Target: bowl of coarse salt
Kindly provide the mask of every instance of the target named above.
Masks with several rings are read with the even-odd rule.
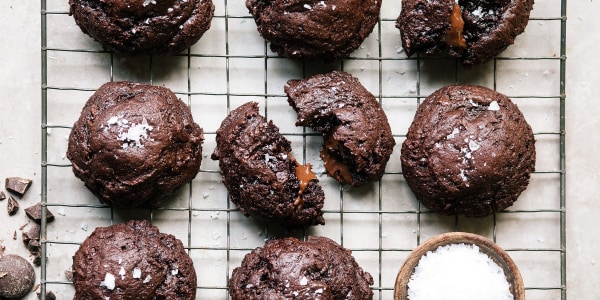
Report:
[[[475,234],[463,232],[451,232],[435,236],[413,250],[401,268],[396,278],[394,294],[394,300],[436,300],[440,299],[449,300],[525,300],[525,293],[522,278],[516,264],[505,251],[492,241],[486,238]]]

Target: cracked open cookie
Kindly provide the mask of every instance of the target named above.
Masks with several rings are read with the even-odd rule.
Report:
[[[346,57],[360,46],[363,41],[372,31],[378,20],[381,4],[381,0],[324,0],[320,1],[308,0],[275,0],[271,1],[257,0],[246,0],[246,5],[255,20],[259,32],[264,39],[270,43],[271,50],[281,56],[301,60],[311,60],[320,59],[327,61]]]
[[[80,29],[102,45],[106,49],[130,55],[147,54],[176,54],[196,43],[209,28],[214,12],[214,6],[211,0],[135,0],[131,1],[117,0],[69,0],[70,12]]]
[[[291,155],[291,144],[279,131],[275,125],[259,114],[258,104],[254,102],[249,102],[231,111],[223,121],[217,132],[216,140],[217,146],[212,155],[212,160],[218,160],[223,182],[227,189],[231,200],[245,216],[253,216],[266,221],[275,223],[290,229],[302,228],[325,223],[322,210],[324,202],[324,192],[318,184],[318,180],[309,165],[304,166],[297,162]]]
[[[87,188],[98,197],[100,201],[115,207],[129,208],[143,206],[159,206],[179,188],[193,179],[199,171],[201,160],[202,143],[204,139],[202,128],[194,122],[190,109],[168,88],[129,82],[111,82],[103,85],[88,99],[79,118],[73,126],[69,138],[67,157],[71,162],[74,175],[82,180]]]
[[[531,128],[518,108],[508,97],[485,87],[462,85],[444,87],[433,93],[422,102],[409,129],[401,151],[401,161],[404,178],[419,201],[433,211],[448,215],[462,214],[472,217],[481,217],[486,216],[512,205],[529,184],[530,175],[534,170],[536,157],[534,136]]]
[[[469,66],[481,64],[496,56],[514,42],[515,38],[524,31],[529,19],[530,12],[533,6],[533,0],[456,0],[402,0],[402,9],[395,26],[400,29],[402,45],[408,57],[417,52],[421,52],[431,55],[445,52],[452,56],[460,59],[464,65]]]
[[[379,180],[384,172],[395,143],[386,115],[374,96],[364,88],[358,79],[343,71],[333,71],[328,73],[315,75],[303,80],[290,80],[285,88],[289,103],[297,113],[296,126],[307,126],[322,133],[324,138],[324,144],[320,154],[328,175],[342,183],[359,186],[369,182]]]
[[[132,220],[122,224],[117,224],[106,227],[98,227],[80,246],[73,257],[72,273],[75,290],[74,300],[138,299],[177,299],[188,300],[195,299],[197,279],[192,259],[188,255],[181,241],[172,235],[159,232],[158,228],[151,225],[147,220]]]
[[[329,238],[309,236],[306,241],[301,241],[295,238],[276,238],[268,240],[263,247],[257,248],[245,256],[240,267],[235,268],[229,281],[229,292],[233,300],[270,299],[310,299],[359,300],[372,299],[373,293],[369,286],[373,281],[372,276],[361,268],[353,257],[351,251],[344,248]]]

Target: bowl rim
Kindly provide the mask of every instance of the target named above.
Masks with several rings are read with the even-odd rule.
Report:
[[[487,238],[476,234],[465,232],[449,232],[434,236],[415,248],[409,255],[402,266],[397,275],[394,288],[394,300],[407,300],[407,286],[410,278],[421,257],[429,251],[433,251],[439,247],[451,244],[460,244],[460,243],[477,245],[480,251],[486,254],[497,264],[502,268],[510,287],[510,290],[513,295],[515,300],[525,300],[525,293],[523,281],[517,266],[507,252],[502,249],[498,244]]]

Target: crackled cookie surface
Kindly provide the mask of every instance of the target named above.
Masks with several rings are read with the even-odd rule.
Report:
[[[297,0],[276,0],[272,1],[256,0],[246,0],[246,5],[256,22],[258,31],[264,39],[270,43],[271,50],[282,56],[302,60],[310,60],[319,59],[328,61],[349,56],[351,52],[357,49],[363,41],[372,31],[378,20],[381,4],[381,0],[325,0],[319,1]]]
[[[172,235],[160,233],[157,227],[153,226],[146,220],[132,220],[125,223],[104,227],[98,227],[81,245],[73,257],[72,273],[75,292],[74,300],[138,299],[142,300],[159,299],[195,299],[196,289],[196,275],[192,260],[187,254],[181,241]]]
[[[70,12],[80,29],[102,45],[106,49],[130,55],[147,54],[176,54],[196,43],[209,28],[214,12],[214,6],[211,0],[135,0],[131,1],[119,0],[69,0]]]
[[[328,175],[343,183],[358,186],[381,178],[395,144],[387,117],[374,96],[364,88],[357,78],[343,71],[333,71],[328,73],[315,75],[303,80],[290,80],[285,88],[289,103],[297,113],[296,126],[308,126],[317,131],[322,132],[324,139],[324,144],[320,154]]]
[[[259,114],[258,104],[254,102],[248,102],[230,112],[217,131],[217,146],[212,155],[212,159],[218,160],[223,182],[228,190],[231,201],[238,207],[242,214],[254,217],[292,229],[301,228],[313,225],[324,224],[322,208],[324,201],[324,192],[318,184],[318,179],[310,169],[310,165],[304,166],[299,164],[292,156],[290,142],[282,135],[274,124]]]
[[[533,0],[473,0],[402,0],[402,9],[395,26],[400,29],[402,45],[408,56],[421,52],[431,55],[446,52],[453,57],[459,58],[464,65],[470,66],[484,63],[504,50],[513,43],[516,37],[523,32],[529,20],[529,16],[533,6]]]
[[[534,137],[531,128],[518,108],[509,98],[488,88],[476,86],[457,85],[444,87],[430,95],[419,107],[402,146],[401,155],[402,170],[406,181],[418,200],[431,210],[447,215],[462,214],[467,216],[482,217],[503,209],[513,204],[521,193],[529,184],[530,174],[534,171],[536,154]]]
[[[372,276],[361,268],[352,256],[351,252],[328,238],[309,236],[306,241],[301,241],[295,238],[277,238],[268,240],[263,247],[257,248],[245,256],[240,267],[235,268],[229,281],[229,292],[233,299],[307,299],[361,300],[372,299],[373,295],[369,285],[373,283]]]
[[[159,206],[179,188],[193,179],[200,169],[203,135],[203,131],[193,120],[190,109],[167,88],[130,82],[111,82],[103,85],[88,99],[79,118],[73,126],[69,138],[67,157],[71,162],[74,174],[85,183],[86,187],[98,197],[101,202],[117,207]]]

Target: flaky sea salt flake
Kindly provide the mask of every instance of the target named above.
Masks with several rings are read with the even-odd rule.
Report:
[[[145,7],[151,4],[157,5],[156,0],[144,0],[143,5]]]
[[[103,287],[105,287],[110,290],[114,290],[114,289],[116,285],[115,281],[115,277],[114,275],[110,273],[106,273],[104,281],[100,282],[100,286]]]
[[[136,268],[133,269],[132,273],[132,277],[135,279],[140,279],[141,277],[141,269],[140,269],[136,267]]]
[[[500,108],[497,101],[492,101],[489,105],[487,109],[488,110],[492,111],[496,111],[500,110]]]
[[[147,275],[145,279],[144,278],[143,283],[146,283],[150,282],[151,278],[152,279],[151,275]]]

